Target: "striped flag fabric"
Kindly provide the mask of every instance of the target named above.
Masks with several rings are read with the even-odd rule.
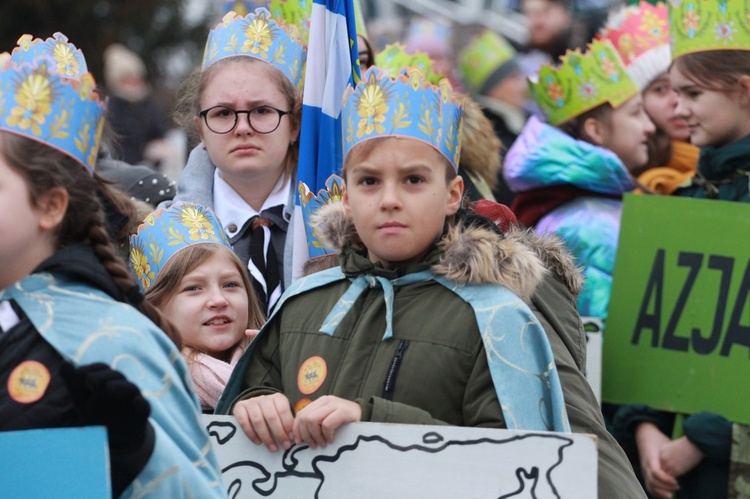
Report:
[[[315,0],[312,7],[304,89],[298,170],[298,181],[306,185],[310,192],[315,193],[324,188],[329,175],[340,173],[343,162],[341,112],[343,95],[347,86],[356,84],[361,77],[359,65],[355,20],[354,0]],[[301,200],[298,195],[295,227],[294,268],[293,275],[300,276],[297,270],[310,257],[325,253],[312,243],[313,233],[305,223],[305,237],[300,241],[302,234],[299,226],[303,221],[300,205]]]

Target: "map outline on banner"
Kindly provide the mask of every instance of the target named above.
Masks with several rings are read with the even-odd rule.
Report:
[[[229,497],[236,498],[264,496],[325,498],[350,497],[355,492],[357,497],[414,497],[415,491],[433,497],[455,497],[456,488],[473,497],[535,498],[596,497],[597,469],[596,437],[589,435],[547,432],[524,432],[486,428],[358,423],[343,426],[337,431],[336,441],[324,448],[313,449],[304,444],[274,454],[248,440],[232,416],[204,416],[204,422],[219,460]],[[503,459],[519,463],[501,470]],[[496,466],[494,474],[479,470],[483,466]],[[475,454],[483,459],[455,459]],[[476,483],[476,474],[482,482],[498,481],[492,484]],[[456,483],[456,477],[464,478],[466,485]],[[450,460],[452,469],[446,472],[444,467]],[[485,489],[492,490],[491,494],[478,494]],[[398,490],[387,490],[394,485]],[[493,459],[486,459],[492,453]]]

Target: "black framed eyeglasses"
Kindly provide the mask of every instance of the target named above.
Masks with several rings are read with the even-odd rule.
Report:
[[[199,115],[203,118],[206,125],[212,132],[219,134],[225,134],[230,132],[234,129],[238,122],[239,114],[246,114],[249,126],[256,132],[262,134],[266,134],[274,132],[279,126],[282,117],[292,113],[289,111],[283,111],[273,107],[264,105],[248,110],[237,110],[223,106],[215,106],[200,112]]]

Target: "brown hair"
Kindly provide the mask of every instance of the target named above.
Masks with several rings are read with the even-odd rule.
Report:
[[[460,167],[479,176],[492,188],[496,187],[498,179],[498,173],[501,167],[501,153],[503,145],[497,136],[490,121],[484,114],[479,104],[466,95],[464,99],[463,124],[463,130],[461,148]]]
[[[374,151],[376,147],[382,144],[386,139],[393,138],[401,138],[393,136],[378,136],[358,143],[351,148],[345,158],[342,175],[346,181],[346,170],[352,163],[366,159]],[[453,166],[448,159],[444,157],[442,153],[438,153],[446,168],[446,183],[448,183],[456,177],[457,173]],[[413,140],[408,138],[402,138],[404,140]]]
[[[166,305],[175,295],[179,290],[179,285],[183,278],[213,256],[222,251],[226,252],[239,272],[248,295],[248,323],[245,328],[259,329],[263,325],[264,315],[260,308],[258,301],[248,275],[247,270],[235,253],[224,245],[216,243],[202,243],[190,245],[182,249],[169,259],[159,273],[153,284],[146,293],[146,300],[159,309]]]
[[[312,274],[339,266],[339,262],[338,253],[329,253],[313,257],[306,261],[303,267],[303,275],[308,276]]]
[[[96,175],[92,176],[75,160],[41,142],[9,133],[1,133],[0,152],[10,166],[24,178],[32,203],[36,203],[41,195],[55,188],[63,188],[68,194],[68,206],[63,219],[54,232],[57,249],[80,244],[90,244],[99,260],[123,294],[128,297],[138,285],[124,261],[117,255],[106,226],[104,204],[117,207],[126,202],[124,197],[113,194],[113,190]],[[146,301],[132,304],[166,333],[179,348],[181,344],[181,339],[171,324],[159,311]]]
[[[715,50],[682,55],[671,64],[684,74],[710,90],[719,91],[729,93],[739,90],[738,79],[744,75],[750,75],[750,51],[740,50]]]
[[[594,108],[559,125],[558,128],[575,139],[584,141],[594,144],[593,140],[588,135],[585,131],[584,126],[587,119],[592,118],[604,123],[610,124],[612,115],[614,108],[607,102],[606,102]]]
[[[201,112],[201,99],[206,87],[218,69],[236,62],[253,65],[266,69],[269,76],[286,99],[290,113],[288,117],[290,121],[290,127],[293,132],[300,131],[302,107],[302,98],[300,93],[290,80],[279,70],[269,63],[249,56],[233,56],[217,61],[204,70],[200,66],[179,86],[174,114],[175,121],[186,130],[191,143],[197,143],[199,139],[197,130],[194,123],[194,118]],[[284,172],[287,178],[293,178],[296,173],[299,152],[298,141],[290,145],[285,160]]]

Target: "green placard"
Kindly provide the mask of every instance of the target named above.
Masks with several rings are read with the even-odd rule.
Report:
[[[644,403],[656,408],[676,412],[692,413],[705,410],[718,413],[735,422],[750,424],[750,402],[747,385],[750,376],[750,204],[668,197],[626,195],[603,350],[603,400],[614,403]]]

